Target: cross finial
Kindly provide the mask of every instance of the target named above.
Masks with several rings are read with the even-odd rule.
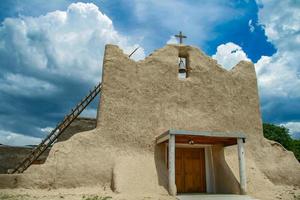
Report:
[[[183,35],[181,31],[180,31],[178,35],[175,35],[175,37],[179,38],[180,44],[184,43],[183,42],[183,38],[187,38],[187,37]]]

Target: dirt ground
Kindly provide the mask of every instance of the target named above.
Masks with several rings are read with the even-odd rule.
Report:
[[[278,190],[274,191],[273,196],[275,196],[275,199],[273,200],[300,200],[300,189],[295,187],[287,186],[277,186],[278,188]],[[270,192],[266,192],[265,196],[271,196]],[[263,196],[262,198],[263,194],[260,194],[261,198],[262,200],[264,199]],[[268,199],[270,199],[269,197]]]
[[[81,188],[63,189],[42,190],[40,189],[0,189],[0,200],[30,200],[34,199],[43,200],[61,200],[65,199],[70,200],[112,200],[110,199],[117,200],[139,200],[137,199],[146,200],[174,200],[176,199],[167,195],[153,196],[153,194],[139,194],[141,195],[133,194],[119,194],[115,193],[108,189],[101,187],[79,187]]]
[[[175,200],[176,198],[166,195],[159,195],[155,196],[152,194],[118,194],[111,191],[110,188],[105,188],[98,186],[100,187],[84,187],[68,189],[53,189],[49,190],[35,189],[0,189],[0,200],[30,200],[34,199],[43,200],[61,200],[65,199],[70,200]],[[265,194],[264,193],[265,198],[261,196],[260,200],[268,199],[281,200],[300,200],[300,190],[295,187],[283,186],[278,186],[278,190],[271,194],[267,190]],[[256,196],[254,199],[258,199]]]

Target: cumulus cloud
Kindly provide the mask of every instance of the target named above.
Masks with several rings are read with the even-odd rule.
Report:
[[[300,97],[300,82],[299,71],[300,69],[296,61],[296,58],[293,58],[288,51],[281,53],[282,49],[281,51],[270,57],[264,56],[255,64],[257,70],[258,80],[260,88],[262,94],[266,95],[269,97],[276,97],[280,96],[282,97],[293,98]]]
[[[65,11],[57,11],[49,12],[44,15],[35,17],[24,16],[20,16],[16,18],[5,18],[0,27],[0,104],[1,108],[0,117],[0,130],[6,131],[14,134],[20,133],[37,137],[44,137],[46,133],[45,127],[52,127],[86,94],[101,78],[101,69],[105,44],[110,43],[118,45],[128,54],[134,50],[137,46],[135,38],[121,34],[114,28],[112,20],[100,11],[96,5],[89,3],[74,3],[69,5]],[[141,46],[138,51],[132,56],[134,60],[144,59],[144,50]],[[93,103],[89,109],[94,110],[97,105]],[[12,140],[4,140],[15,144]],[[89,116],[93,112],[88,112]]]
[[[3,79],[0,79],[0,90],[1,92],[5,92],[10,94],[19,96],[20,95],[27,96],[29,97],[50,95],[54,93],[59,89],[54,85],[45,81],[32,77],[28,77],[20,74],[12,74],[10,73],[5,75]]]
[[[165,43],[169,44],[178,44],[178,41],[175,36],[170,36],[169,40]]]
[[[284,96],[293,98],[300,97],[300,65],[298,59],[300,52],[300,25],[299,21],[300,17],[300,5],[291,0],[283,1],[265,1],[263,0],[259,2],[263,5],[259,10],[259,23],[264,27],[268,40],[273,43],[278,50],[274,55],[270,57],[262,56],[260,60],[256,63],[256,68],[258,72],[259,83],[262,94],[274,97],[275,96]]]
[[[5,19],[0,30],[1,41],[0,42],[0,56],[5,62],[0,63],[4,66],[13,70],[29,71],[29,70],[42,73],[48,73],[52,75],[68,77],[77,77],[86,81],[95,82],[99,81],[100,73],[100,67],[102,63],[102,57],[104,50],[104,45],[108,43],[116,44],[122,47],[128,54],[137,44],[130,44],[127,37],[119,34],[114,28],[112,22],[107,16],[100,12],[97,6],[93,4],[76,3],[70,5],[66,11],[55,11],[39,17],[31,17],[9,18]],[[136,60],[144,57],[142,48],[134,55]]]
[[[269,1],[262,0],[258,2],[260,5],[258,22],[263,26],[268,40],[277,48],[277,52],[271,56],[262,56],[260,60],[255,64],[257,72],[260,93],[262,104],[262,112],[266,113],[265,118],[266,120],[285,124],[293,133],[295,136],[296,125],[294,124],[300,122],[300,115],[299,111],[300,107],[300,65],[298,59],[300,52],[300,25],[299,21],[300,17],[300,4],[292,0],[282,1],[269,0]]]
[[[250,60],[240,46],[231,42],[227,42],[229,43],[218,45],[216,53],[211,57],[217,60],[218,64],[222,65],[225,69],[229,70],[241,61],[243,60],[247,61],[251,61]]]
[[[23,135],[18,133],[14,133],[9,131],[0,130],[0,144],[3,144],[13,146],[17,146],[34,145],[39,144],[41,141],[41,139],[39,138]]]
[[[270,41],[275,43],[278,47],[284,46],[289,47],[297,46],[297,44],[293,44],[292,41],[299,36],[300,23],[299,22],[300,14],[299,12],[300,8],[300,4],[292,0],[281,1],[271,0],[261,0],[256,2],[261,5],[259,11],[259,21],[264,27],[267,36]],[[286,38],[287,35],[293,38]]]
[[[295,138],[300,139],[300,122],[286,122],[288,123],[279,124],[289,129],[289,131],[292,137]]]
[[[269,41],[273,43],[277,49],[277,52],[272,56],[263,56],[255,63],[261,94],[268,96],[273,96],[300,97],[300,65],[298,59],[298,55],[300,55],[300,23],[298,23],[300,16],[300,4],[297,4],[292,1],[282,1],[278,3],[277,1],[262,1],[258,2],[262,5],[259,11],[259,22],[265,30],[266,35]],[[241,47],[233,43],[229,42],[230,43],[218,45],[217,51],[213,58],[217,60],[219,64],[223,65],[227,69],[233,66],[241,60],[249,60],[246,54]],[[249,22],[249,26],[253,24],[251,20]]]
[[[260,4],[259,9],[259,16],[258,23],[262,26],[269,41],[277,48],[277,52],[271,56],[262,56],[255,64],[258,81],[259,90],[261,102],[261,107],[264,119],[269,122],[278,123],[278,124],[283,122],[289,126],[290,121],[298,121],[292,123],[297,123],[300,119],[300,115],[299,111],[300,107],[300,65],[298,59],[300,52],[300,25],[299,21],[300,17],[300,5],[291,0],[283,1],[268,0],[268,1],[262,0],[256,3]],[[241,60],[249,60],[246,54],[238,45],[231,43],[219,45],[216,53],[213,58],[217,59],[218,63],[229,69]],[[248,25],[253,25],[251,20]]]

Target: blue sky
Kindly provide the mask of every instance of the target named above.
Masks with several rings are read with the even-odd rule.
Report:
[[[24,1],[20,0],[1,0],[0,8],[0,143],[15,145],[20,145],[39,142],[39,138],[44,137],[47,133],[100,79],[103,52],[105,43],[114,43],[122,47],[127,54],[137,46],[141,46],[134,59],[140,59],[169,42],[175,39],[171,37],[180,30],[188,36],[185,43],[197,46],[228,69],[242,60],[250,60],[255,64],[257,73],[263,121],[285,125],[290,129],[293,137],[300,136],[300,65],[296,58],[300,52],[300,15],[300,3],[293,0],[279,1],[223,0],[179,1],[170,0],[160,1],[151,0],[147,1],[135,0],[131,1],[121,0],[112,1],[104,0],[82,1],[60,0],[47,1],[33,0]],[[95,116],[97,103],[95,101],[83,115],[88,116]]]

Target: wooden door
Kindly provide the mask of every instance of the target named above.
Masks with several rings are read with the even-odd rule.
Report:
[[[204,148],[176,148],[176,152],[175,167],[176,175],[175,179],[178,193],[202,193],[206,192],[205,166],[205,153]]]

